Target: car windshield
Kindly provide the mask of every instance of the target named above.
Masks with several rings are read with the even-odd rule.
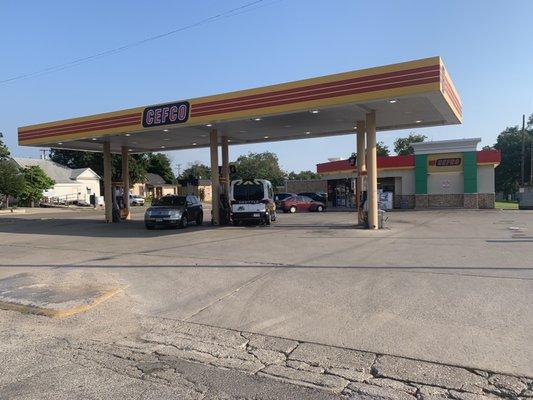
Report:
[[[186,197],[182,196],[167,196],[159,198],[153,201],[152,205],[157,206],[181,206],[186,204]]]
[[[263,185],[254,183],[244,183],[240,184],[234,184],[233,196],[236,201],[258,201],[262,200],[264,196],[264,192]]]

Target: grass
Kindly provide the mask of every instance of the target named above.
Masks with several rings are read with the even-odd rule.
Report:
[[[509,201],[496,201],[495,204],[495,208],[498,209],[518,209],[518,204],[517,202]]]

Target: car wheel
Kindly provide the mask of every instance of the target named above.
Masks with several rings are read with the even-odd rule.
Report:
[[[200,213],[197,218],[196,221],[196,225],[200,226],[201,225],[203,224],[203,213]]]
[[[179,225],[180,229],[181,227],[182,229],[187,227],[188,223],[187,216],[185,215],[183,215],[180,221]]]
[[[292,206],[289,208],[289,212],[292,213],[296,213],[297,209],[296,206]]]
[[[240,225],[240,221],[236,220],[233,220],[232,222],[233,226],[238,226]]]
[[[324,206],[321,205],[317,206],[316,212],[317,210],[317,212],[321,212],[323,211],[323,207]]]

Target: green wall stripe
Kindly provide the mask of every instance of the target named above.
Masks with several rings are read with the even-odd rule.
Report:
[[[464,174],[464,193],[477,193],[477,171],[476,152],[463,152]]]
[[[427,158],[427,154],[419,154],[415,156],[415,194],[427,194],[428,189],[427,178],[428,163]]]

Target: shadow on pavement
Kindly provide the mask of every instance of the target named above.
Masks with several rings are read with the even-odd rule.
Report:
[[[251,224],[235,227],[230,225],[215,227],[206,222],[199,227],[192,223],[185,229],[169,228],[162,228],[154,230],[147,230],[144,225],[144,221],[140,220],[125,221],[118,223],[108,224],[99,219],[85,219],[45,218],[10,218],[6,220],[0,219],[0,233],[29,234],[62,235],[90,237],[110,237],[119,238],[144,237],[148,238],[180,234],[190,232],[220,229],[234,230],[245,229],[253,229],[271,231],[307,229],[330,230],[351,230],[363,228],[354,224],[338,223],[323,224],[295,223],[275,223],[269,227],[255,224]]]

